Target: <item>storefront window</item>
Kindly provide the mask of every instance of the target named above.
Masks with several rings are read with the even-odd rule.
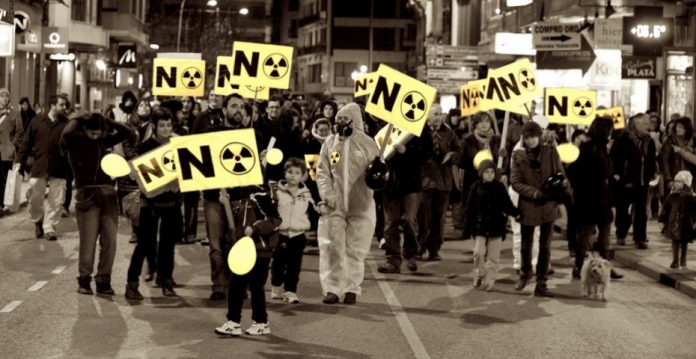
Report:
[[[678,114],[682,116],[692,116],[694,112],[694,96],[693,91],[694,83],[693,72],[694,59],[694,55],[679,55],[673,54],[667,56],[667,88],[665,100],[666,106],[665,116],[667,117],[673,114]]]

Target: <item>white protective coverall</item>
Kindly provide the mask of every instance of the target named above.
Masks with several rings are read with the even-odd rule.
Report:
[[[320,279],[324,295],[330,292],[342,297],[345,293],[350,292],[360,295],[364,272],[365,261],[374,232],[376,221],[375,204],[373,198],[373,191],[367,187],[365,180],[365,172],[371,161],[377,156],[379,151],[374,139],[365,134],[361,111],[357,104],[351,103],[343,107],[336,116],[346,116],[352,120],[353,133],[348,138],[333,134],[326,139],[321,149],[317,170],[317,184],[322,201],[333,207],[329,215],[323,215],[319,222],[318,237],[320,253]]]

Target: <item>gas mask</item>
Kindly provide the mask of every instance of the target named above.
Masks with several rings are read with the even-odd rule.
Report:
[[[340,136],[344,137],[348,137],[352,135],[353,131],[352,123],[352,119],[350,122],[337,124],[333,127],[335,127],[335,133],[336,133]]]

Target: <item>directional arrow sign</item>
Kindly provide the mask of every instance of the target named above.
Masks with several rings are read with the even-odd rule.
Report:
[[[579,31],[581,27],[577,24],[563,24],[551,22],[546,22],[535,25],[533,28],[533,47],[539,51],[562,50],[580,50],[581,46],[580,35]]]
[[[536,61],[538,69],[581,69],[584,75],[592,65],[596,58],[594,51],[584,35],[581,36],[581,46],[580,50],[574,51],[561,50],[551,51],[538,51]]]

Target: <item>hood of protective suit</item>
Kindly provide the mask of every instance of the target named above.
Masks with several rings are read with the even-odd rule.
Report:
[[[372,160],[378,155],[379,151],[374,139],[365,134],[360,108],[356,103],[351,103],[342,108],[337,116],[344,115],[351,119],[355,130],[351,136],[343,137],[333,134],[328,137],[322,147],[317,169],[317,182],[321,198],[325,201],[334,202],[336,206],[335,210],[348,213],[354,213],[374,209],[373,192],[367,185],[365,181],[365,171]]]

